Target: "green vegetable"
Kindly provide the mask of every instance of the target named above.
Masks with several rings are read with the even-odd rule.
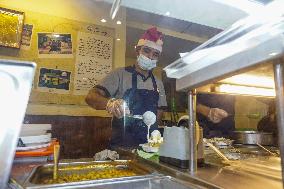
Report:
[[[137,150],[137,154],[141,157],[145,159],[149,159],[152,158],[152,157],[157,155],[158,157],[158,153],[157,152],[155,153],[148,153],[142,150]]]
[[[237,128],[234,130],[239,131],[257,131],[257,129],[255,128]]]

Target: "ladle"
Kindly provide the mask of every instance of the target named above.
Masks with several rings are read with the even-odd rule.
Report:
[[[139,119],[143,120],[143,121],[147,126],[152,125],[156,122],[156,116],[153,112],[149,111],[147,111],[142,115],[135,115],[127,114],[126,117],[130,117],[135,119]]]
[[[61,145],[57,144],[55,145],[54,146],[54,159],[53,174],[53,178],[54,180],[58,178],[58,161],[59,163],[58,159],[59,159],[60,146]]]
[[[154,113],[150,111],[146,111],[143,115],[126,115],[127,117],[131,117],[137,119],[142,119],[145,124],[146,124],[148,128],[147,133],[147,139],[149,142],[149,132],[151,125],[153,125],[156,121],[156,115]]]
[[[260,144],[259,143],[255,143],[258,144],[256,145],[260,147],[267,152],[273,156],[278,157],[278,155],[272,152]]]
[[[211,143],[206,140],[208,139],[203,139],[203,140],[215,153],[223,159],[224,159],[225,162],[230,162],[230,160],[217,148]]]

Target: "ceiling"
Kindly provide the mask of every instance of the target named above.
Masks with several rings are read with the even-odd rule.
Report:
[[[207,9],[216,8],[214,5],[210,6],[214,1],[223,1],[221,0],[183,0],[185,2],[191,2],[192,6],[189,10],[194,10],[193,12],[185,11],[188,7],[185,6],[182,12],[192,18],[186,19],[176,16],[167,16],[163,13],[164,9],[157,9],[158,12],[153,11],[151,6],[147,7],[151,10],[144,10],[142,6],[138,6],[147,0],[132,1],[134,0],[122,0],[122,2],[128,2],[132,5],[136,3],[136,6],[126,6],[126,58],[136,58],[135,47],[140,36],[144,33],[145,29],[155,26],[164,33],[164,40],[163,51],[159,63],[159,67],[165,67],[179,58],[179,53],[184,52],[188,52],[194,49],[202,43],[221,32],[236,21],[248,15],[243,13],[233,14],[237,12],[230,13],[231,8],[224,6],[220,9],[215,9],[216,12],[212,13]],[[273,78],[272,66],[264,66],[252,71],[247,72],[248,75],[256,75],[259,77],[269,76],[269,78]],[[161,8],[157,5],[162,2],[170,2],[174,3],[178,2],[182,2],[182,0],[171,1],[173,0],[157,0],[150,3],[155,8]],[[256,0],[265,5],[273,0]],[[205,6],[193,6],[198,4],[197,1],[205,3],[211,1]],[[238,2],[244,1],[246,0],[238,0]],[[194,17],[199,14],[199,18]],[[229,81],[225,82],[229,84]],[[167,85],[165,85],[166,89]]]
[[[157,0],[149,2],[149,0],[121,0],[121,6],[126,7],[126,58],[136,58],[135,50],[134,47],[144,31],[152,26],[155,26],[164,33],[164,40],[163,51],[160,60],[160,66],[164,67],[168,65],[179,58],[179,52],[188,52],[217,34],[238,20],[247,16],[250,12],[250,8],[257,9],[273,0],[239,0],[233,5],[230,4],[231,0],[185,0]],[[111,3],[115,0],[93,0],[96,1],[105,1]],[[170,15],[166,16],[165,12],[170,12]],[[247,9],[242,5],[245,5],[249,7]]]
[[[248,13],[233,6],[229,6],[220,0],[157,0],[149,2],[149,0],[121,0],[121,6],[125,8],[126,12],[126,58],[136,58],[135,48],[134,48],[143,32],[152,26],[155,26],[164,33],[164,40],[163,51],[159,63],[159,67],[165,67],[180,58],[179,53],[190,51],[222,31],[236,21],[248,15]],[[114,0],[92,0],[96,2],[96,6],[101,4],[106,5],[102,2],[114,3]],[[267,4],[273,0],[254,0],[262,4]],[[247,2],[252,2],[252,0],[238,0],[238,3]],[[165,10],[171,10],[171,14],[168,16],[165,15]],[[230,2],[230,0],[223,0],[225,1]],[[110,8],[110,4],[108,4],[109,10]]]
[[[157,0],[153,1],[145,0],[120,0],[123,7],[131,8],[143,11],[160,15],[165,15],[167,12],[169,17],[176,18],[180,20],[185,20],[193,23],[197,23],[208,26],[221,29],[225,29],[226,28],[241,18],[243,18],[249,14],[253,12],[257,11],[262,8],[266,3],[272,0],[173,0]],[[116,2],[119,0],[100,0],[100,1],[106,1],[110,3]],[[94,0],[95,1],[99,1],[99,0]]]

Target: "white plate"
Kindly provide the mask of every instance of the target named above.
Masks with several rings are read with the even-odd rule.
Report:
[[[49,143],[50,142],[45,142],[41,143],[33,143],[25,144],[25,147],[36,146],[37,146]]]
[[[25,145],[31,144],[42,143],[47,143],[51,141],[51,133],[48,133],[48,134],[36,136],[24,136],[20,137],[22,141]]]
[[[140,145],[145,152],[150,152],[154,153],[159,151],[159,147],[152,147],[148,145],[150,144],[146,143],[144,144],[140,144]]]
[[[227,146],[232,145],[232,142],[234,141],[218,141],[213,143],[217,146]]]
[[[17,147],[16,150],[18,151],[22,151],[35,150],[41,148],[47,147],[52,143],[46,143],[48,144],[43,144],[31,146],[23,147]]]
[[[23,124],[21,129],[20,136],[31,136],[42,135],[46,134],[47,129],[48,130],[51,130],[51,124]]]

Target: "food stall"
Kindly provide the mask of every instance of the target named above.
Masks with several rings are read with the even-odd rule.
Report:
[[[58,150],[54,155],[54,162],[43,163],[34,161],[18,162],[13,161],[13,154],[16,148],[9,148],[9,146],[16,143],[20,130],[20,117],[13,127],[4,127],[7,132],[12,132],[14,136],[4,142],[0,142],[0,148],[7,156],[1,156],[0,169],[1,182],[0,188],[6,187],[6,181],[9,176],[9,170],[13,164],[8,185],[9,188],[178,188],[192,188],[196,189],[207,188],[282,188],[282,178],[279,157],[274,157],[275,151],[270,155],[260,155],[253,159],[245,158],[234,161],[225,159],[216,158],[216,154],[212,155],[206,146],[204,157],[203,151],[197,152],[201,147],[197,145],[198,137],[202,141],[202,135],[196,135],[201,131],[197,131],[195,116],[195,109],[196,105],[195,98],[196,92],[221,93],[221,84],[241,85],[237,83],[225,81],[229,77],[246,72],[262,75],[264,73],[272,75],[274,70],[276,90],[278,125],[281,137],[283,132],[284,123],[283,94],[282,56],[284,52],[283,33],[283,12],[277,12],[275,7],[282,7],[277,2],[269,7],[265,13],[275,13],[270,17],[264,18],[260,15],[254,15],[235,24],[223,32],[208,41],[165,68],[168,76],[177,79],[177,91],[188,91],[189,127],[188,138],[180,145],[178,140],[171,143],[181,148],[189,158],[187,162],[189,167],[184,169],[153,159],[142,158],[134,152],[119,150],[120,160],[95,161],[94,158],[76,159],[60,159],[58,166]],[[55,55],[59,58],[68,57],[73,51],[70,46],[71,34],[52,35],[48,33],[39,33],[38,40],[38,56],[46,55],[48,59],[41,59],[40,63],[49,60]],[[70,80],[71,70],[67,65],[60,72],[59,68],[49,69],[41,67],[37,77],[45,81],[36,83],[37,90],[62,93],[70,92],[67,84]],[[54,43],[49,50],[44,42],[55,37],[61,40],[66,48],[59,53]],[[74,29],[75,24],[65,24],[59,23],[53,29],[71,25],[72,35],[77,36],[77,28]],[[33,74],[30,74],[28,80],[26,91],[30,91]],[[280,141],[281,158],[284,158],[284,141]],[[205,159],[199,166],[197,162],[198,153]],[[68,102],[70,96],[66,96],[58,100],[64,103]],[[1,61],[0,65],[11,64],[15,66],[13,61]],[[87,30],[96,32],[100,30],[88,25]],[[22,119],[24,112],[24,104],[23,106],[19,115]],[[182,136],[186,136],[184,130],[179,129]],[[84,29],[86,25],[76,23]],[[34,64],[29,64],[31,68],[34,72]],[[69,60],[63,59],[60,63],[65,63]],[[218,154],[222,156],[219,149],[215,149]],[[22,102],[27,102],[28,94]],[[114,5],[112,12],[117,12]],[[80,138],[82,145],[85,138]],[[243,152],[247,149],[237,148]],[[22,61],[17,61],[16,64],[20,65]],[[57,100],[51,99],[51,104]],[[5,112],[11,115],[15,112]],[[228,148],[229,153],[234,149]],[[60,177],[56,178],[56,174],[59,173]],[[37,98],[44,94],[39,93]],[[5,122],[10,124],[10,119]],[[199,143],[203,148],[203,142]],[[0,66],[0,71],[4,70]],[[274,89],[268,87],[264,89]]]

